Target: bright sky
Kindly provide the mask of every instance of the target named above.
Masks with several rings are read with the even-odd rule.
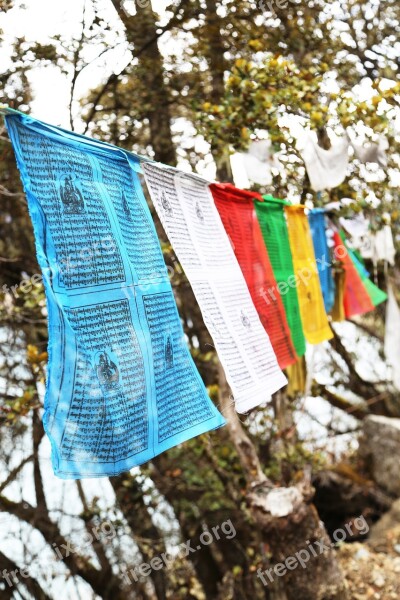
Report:
[[[85,0],[70,0],[66,3],[60,0],[16,0],[14,8],[6,13],[0,13],[0,28],[4,31],[5,43],[0,52],[0,62],[5,68],[10,65],[10,46],[15,37],[24,37],[29,42],[48,43],[54,35],[60,35],[68,39],[79,36]],[[50,66],[31,70],[30,77],[35,96],[32,106],[32,114],[36,117],[56,125],[69,127],[68,105],[70,94],[70,81],[67,75],[60,73],[59,69]],[[76,95],[77,99],[99,83],[112,72],[122,70],[129,60],[129,54],[126,50],[126,45],[122,42],[117,48],[98,60],[85,70],[77,80]],[[114,45],[121,30],[121,25],[110,0],[97,0],[96,5],[103,16],[116,26],[110,37]],[[171,0],[152,0],[152,7],[162,16]],[[90,60],[95,59],[99,52],[97,47],[86,48],[86,57]],[[133,0],[125,0],[126,9],[131,12],[134,5]],[[79,114],[77,105],[74,106],[74,115]],[[91,3],[86,3],[89,11]]]
[[[60,0],[15,0],[14,8],[6,13],[0,13],[0,28],[4,31],[5,41],[4,47],[0,51],[0,62],[6,69],[10,64],[10,49],[15,37],[24,37],[28,42],[50,43],[53,36],[60,35],[67,40],[71,40],[79,36],[85,0],[69,0],[68,4]],[[77,79],[73,107],[75,130],[80,131],[79,113],[80,109],[79,99],[114,72],[118,73],[128,64],[131,56],[124,39],[122,26],[110,0],[95,0],[98,13],[112,24],[112,31],[108,35],[108,42],[116,47],[98,59],[101,49],[95,45],[85,47],[85,60],[91,63]],[[62,73],[55,66],[33,68],[29,75],[35,98],[31,106],[33,116],[52,124],[70,128],[68,105],[70,97],[70,76]],[[237,160],[234,167],[235,183],[240,187],[248,187],[249,183],[242,162]],[[215,178],[215,169],[211,158],[198,166],[202,174],[211,179]],[[162,20],[165,15],[165,9],[171,4],[171,0],[152,0],[153,9],[159,14]],[[358,95],[367,97],[371,95],[370,83],[364,82]],[[130,13],[134,12],[135,0],[124,0],[124,7]],[[86,0],[86,11],[92,11],[92,1]],[[208,147],[198,139],[201,150],[207,152]],[[162,45],[166,52],[171,44],[167,39]],[[192,139],[195,132],[187,128],[187,136]],[[190,167],[183,163],[180,167],[186,170]],[[175,128],[182,127],[182,124],[176,123]],[[292,134],[297,137],[296,131]]]
[[[29,42],[50,43],[53,36],[60,35],[68,41],[79,37],[85,0],[69,0],[68,4],[58,0],[15,0],[15,7],[6,13],[0,14],[0,28],[4,31],[5,43],[0,52],[0,62],[6,69],[10,64],[11,45],[16,37],[24,37]],[[82,131],[79,119],[80,106],[79,101],[89,90],[94,88],[107,78],[112,72],[119,73],[129,63],[131,56],[123,35],[123,27],[110,0],[96,0],[96,7],[99,14],[111,24],[113,29],[108,34],[108,42],[115,48],[98,58],[102,48],[86,45],[84,59],[91,63],[77,79],[73,107],[74,125],[77,132]],[[51,66],[30,69],[29,77],[35,98],[31,105],[31,114],[38,119],[70,129],[69,108],[71,77],[60,72],[58,68]],[[198,164],[198,171],[212,181],[215,176],[215,164],[209,156]],[[171,5],[171,0],[151,0],[153,9],[159,14],[161,24],[165,15],[165,9]],[[196,143],[199,151],[207,153],[209,149],[207,144],[198,137]],[[125,0],[124,6],[129,14],[134,14],[134,0]],[[185,132],[192,141],[195,131],[188,123]],[[167,53],[171,43],[166,40],[160,45]],[[191,170],[190,165],[182,161],[179,166],[184,170]],[[92,2],[86,0],[86,10],[91,11]],[[172,127],[177,130],[183,126],[178,122]]]
[[[29,1],[25,3],[26,9],[19,9],[19,2],[15,8],[0,16],[0,25],[4,32],[6,41],[11,43],[14,37],[25,37],[28,42],[36,41],[45,42],[53,35],[58,33],[63,35],[70,36],[77,32],[77,26],[81,17],[83,1],[79,0],[73,0],[66,4],[60,1],[42,0]],[[35,116],[55,124],[66,125],[68,122],[66,109],[68,100],[68,92],[69,84],[66,76],[59,74],[58,70],[51,67],[39,69],[34,69],[30,77],[36,98],[32,108]],[[9,45],[2,50],[8,57],[2,55],[2,65],[9,56]]]

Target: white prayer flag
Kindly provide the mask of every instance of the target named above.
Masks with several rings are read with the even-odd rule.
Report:
[[[237,411],[243,413],[259,405],[288,382],[280,369],[268,336],[258,316],[238,263],[216,208],[207,182],[195,176],[178,172],[159,164],[145,163],[143,170],[152,201],[170,241],[192,287],[202,313],[204,321],[212,337],[234,397]]]

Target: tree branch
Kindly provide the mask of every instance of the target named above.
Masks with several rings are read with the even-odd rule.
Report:
[[[92,521],[92,515],[89,507],[87,503],[85,494],[80,480],[76,480],[76,484],[79,496],[84,510],[84,514],[83,518],[85,523],[85,528],[88,533],[92,536],[93,531],[90,525]],[[110,563],[105,552],[103,545],[99,539],[94,539],[92,543],[93,548],[98,558],[102,571],[111,575],[112,575],[112,568]]]
[[[37,409],[32,412],[33,453],[34,473],[34,481],[36,498],[37,510],[48,516],[48,510],[40,468],[39,459],[39,446],[44,434],[42,423],[39,417]]]
[[[89,584],[95,592],[105,600],[112,600],[113,596],[118,598],[118,592],[120,589],[120,584],[119,579],[109,574],[98,570],[90,563],[88,559],[76,552],[76,547],[72,545],[61,533],[57,525],[50,520],[47,515],[38,515],[37,510],[32,505],[27,502],[15,502],[0,494],[0,510],[15,516],[20,520],[30,525],[39,531],[47,543],[59,558],[56,548],[63,555],[63,561],[70,571],[72,575],[79,576]]]
[[[91,110],[85,120],[86,124],[83,134],[87,133],[91,122],[97,111],[97,106],[103,96],[112,84],[118,81],[120,77],[126,74],[133,60],[139,57],[162,37],[165,33],[169,31],[175,26],[183,22],[188,16],[185,10],[180,17],[179,12],[183,5],[184,9],[191,8],[189,0],[182,0],[175,8],[173,15],[166,25],[157,29],[157,32],[140,47],[132,52],[131,60],[125,68],[118,74],[112,73],[99,90],[93,101]],[[134,42],[134,40],[129,40],[129,31],[132,21],[135,17],[128,16],[122,8],[122,3],[118,0],[111,0],[117,13],[125,27],[127,33],[128,41]],[[189,13],[193,16],[201,11],[195,13]]]
[[[369,335],[382,343],[384,342],[384,340],[383,336],[379,335],[373,328],[358,320],[354,319],[349,319],[349,321]]]
[[[356,418],[356,419],[363,420],[370,412],[366,406],[357,406],[348,400],[337,394],[329,390],[326,386],[322,385],[315,381],[314,380],[312,387],[312,396],[320,396],[328,401],[331,405]]]
[[[1,598],[5,600],[12,599],[14,596],[14,592],[15,588],[19,590],[21,584],[35,600],[53,600],[42,588],[38,581],[31,576],[25,577],[24,578],[20,571],[26,567],[20,567],[0,551],[0,570],[3,574],[3,578],[6,582],[6,586],[4,590],[1,591]],[[9,582],[5,579],[4,575],[8,575],[9,579],[13,585],[9,586]],[[15,580],[11,574],[12,572],[16,572],[16,578]],[[8,573],[4,573],[5,570]]]
[[[6,487],[15,480],[20,471],[21,471],[26,464],[32,460],[33,460],[33,455],[31,455],[22,460],[22,461],[19,465],[12,470],[10,472],[6,479],[0,484],[0,495]]]

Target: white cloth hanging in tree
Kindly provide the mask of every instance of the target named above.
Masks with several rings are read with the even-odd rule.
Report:
[[[373,244],[372,259],[375,265],[380,261],[385,261],[393,267],[395,263],[395,252],[396,254],[393,238],[391,227],[388,223],[374,235]]]
[[[304,161],[312,189],[317,192],[337,187],[343,182],[346,176],[349,162],[348,152],[349,142],[345,136],[332,143],[331,148],[327,150],[319,146],[317,136],[310,131],[306,131],[302,139],[298,140],[297,147]]]
[[[358,250],[363,258],[368,259],[372,259],[373,253],[374,236],[370,230],[370,221],[361,213],[350,219],[342,217],[339,220],[343,228],[350,234],[353,247]]]
[[[370,163],[374,163],[383,168],[387,167],[387,158],[386,151],[389,147],[388,141],[385,137],[380,135],[377,142],[372,142],[364,145],[356,142],[352,142],[352,146],[354,150],[355,157],[363,164]]]
[[[269,139],[261,140],[252,141],[249,146],[248,151],[240,154],[247,176],[250,182],[262,185],[270,185],[272,182],[272,174],[271,169],[281,170],[281,165],[277,157],[272,151],[272,145]]]
[[[400,309],[397,303],[393,287],[389,283],[388,288],[388,297],[386,311],[384,349],[387,361],[392,368],[392,380],[395,388],[400,391]]]

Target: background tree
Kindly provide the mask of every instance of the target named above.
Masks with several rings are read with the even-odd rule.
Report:
[[[104,483],[66,483],[54,490],[45,484],[50,469],[41,452],[43,437],[40,421],[46,353],[45,301],[41,285],[4,294],[0,313],[3,355],[0,372],[4,384],[2,394],[2,457],[4,474],[0,486],[0,510],[17,524],[14,539],[21,541],[21,552],[0,552],[0,569],[38,563],[37,554],[49,556],[50,569],[32,568],[29,578],[1,591],[12,599],[18,593],[35,598],[56,597],[61,578],[66,578],[70,587],[101,598],[184,599],[346,598],[334,551],[327,554],[311,569],[298,571],[265,588],[255,574],[298,550],[309,539],[328,539],[312,503],[312,482],[317,488],[316,502],[330,531],[364,510],[372,521],[389,506],[390,498],[357,480],[356,462],[334,468],[338,494],[350,482],[355,500],[337,515],[319,491],[333,472],[326,454],[311,453],[295,431],[296,411],[302,411],[303,398],[278,394],[271,406],[252,412],[242,424],[231,410],[228,427],[169,451],[140,468]],[[112,52],[115,23],[95,5],[87,1],[76,39],[57,37],[45,44],[15,40],[13,70],[2,75],[5,100],[26,111],[32,99],[27,75],[39,65],[56,64],[71,80],[71,126],[169,164],[190,164],[195,170],[209,165],[209,148],[220,180],[231,179],[229,156],[233,150],[244,150],[258,130],[267,130],[285,165],[286,178],[275,177],[272,192],[322,203],[328,199],[313,196],[291,132],[280,125],[288,113],[304,125],[325,132],[364,125],[370,135],[384,131],[390,142],[390,170],[398,170],[398,145],[391,124],[398,96],[398,55],[392,29],[400,13],[395,1],[367,2],[348,0],[338,7],[322,0],[310,2],[291,1],[286,8],[269,10],[260,3],[225,0],[182,0],[172,5],[161,22],[149,3],[121,3],[111,0],[119,18],[117,41],[130,51],[130,61],[119,73],[113,72],[82,100],[82,119],[75,116],[76,88],[90,64],[86,48],[96,46],[102,56]],[[353,352],[354,343],[367,344],[375,356],[382,353],[383,309],[357,322],[350,337],[337,334],[319,361],[332,375],[330,386],[316,376],[311,392],[353,417],[354,428],[369,413],[399,416],[398,398],[389,381],[362,377],[360,352]],[[19,285],[23,276],[38,273],[31,228],[10,145],[4,131],[1,140],[1,284]],[[229,391],[191,289],[157,220],[166,262],[173,267],[172,283],[193,356],[213,399],[228,411]],[[184,559],[177,558],[170,570],[151,571],[150,578],[128,579],[124,571],[158,555],[180,540],[191,539],[194,548],[202,532],[230,518],[238,535],[232,540],[221,539]],[[365,181],[361,166],[354,160],[349,178],[330,198],[354,197],[353,210],[368,209],[367,197],[371,189],[381,202],[378,213],[389,210],[397,227],[396,190],[387,171],[383,179]],[[116,535],[109,539],[105,536],[58,564],[55,549],[70,539],[77,540],[101,522],[112,522]],[[274,486],[296,488],[302,499],[284,519],[273,519],[262,502]],[[366,103],[359,99],[356,86],[368,75],[376,92]],[[361,402],[356,408],[346,393],[351,388]],[[35,491],[27,502],[27,481]]]

